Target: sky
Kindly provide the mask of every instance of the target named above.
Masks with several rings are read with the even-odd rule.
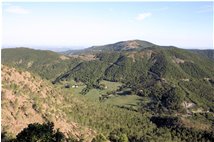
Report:
[[[99,2],[63,2],[28,2],[12,2],[8,3],[4,2],[2,5],[2,41],[3,47],[21,47],[44,48],[84,48],[96,45],[103,45],[120,41],[137,39],[144,40],[160,45],[173,45],[182,48],[207,49],[213,49],[213,2]]]

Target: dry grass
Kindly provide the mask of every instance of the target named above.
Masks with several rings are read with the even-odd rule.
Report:
[[[60,57],[61,60],[66,60],[70,59],[70,58],[63,55],[61,56]]]

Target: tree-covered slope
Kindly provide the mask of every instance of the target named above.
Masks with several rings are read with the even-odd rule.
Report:
[[[48,79],[53,79],[60,75],[63,72],[76,65],[79,61],[70,57],[64,56],[66,55],[61,55],[57,53],[51,51],[37,50],[26,48],[11,48],[7,49],[2,49],[2,63],[6,65],[22,68],[23,68],[38,74],[42,77]]]
[[[209,49],[205,50],[190,50],[191,52],[199,54],[208,58],[214,60],[214,50],[212,49]]]
[[[151,47],[143,48],[138,48],[138,46],[142,47],[139,42],[136,48],[131,48],[134,50],[124,50],[127,44],[121,44],[121,42],[114,44],[110,45],[110,51],[106,50],[109,46],[102,46],[101,51],[92,53],[96,56],[96,60],[85,61],[56,78],[55,83],[61,80],[68,80],[73,79],[81,81],[87,84],[90,90],[91,87],[98,87],[99,82],[104,79],[115,82],[122,82],[127,87],[131,87],[136,94],[147,95],[153,100],[150,105],[156,110],[178,110],[177,106],[181,106],[181,102],[188,101],[193,102],[207,110],[214,108],[213,102],[214,98],[214,89],[212,82],[214,75],[214,62],[205,57],[199,55],[186,50],[170,46],[169,47],[156,45]],[[197,86],[194,90],[192,87],[196,86],[196,82],[201,82],[203,86],[199,91]],[[172,102],[171,106],[164,101],[167,99]],[[203,93],[203,97],[201,103],[197,101],[201,99],[201,90]],[[119,43],[120,45],[120,49],[115,49]],[[158,102],[162,102],[160,106],[156,106]],[[172,101],[174,100],[181,99],[180,101]],[[200,80],[208,80],[203,82]],[[139,93],[140,90],[144,93]]]
[[[61,78],[65,78],[70,77],[77,78],[84,82],[92,81],[91,83],[98,81],[103,78],[107,80],[124,82],[125,83],[140,84],[145,78],[162,79],[160,78],[166,79],[169,81],[176,81],[179,79],[195,79],[212,78],[214,75],[214,70],[213,68],[214,62],[204,57],[199,56],[186,50],[173,47],[162,47],[157,46],[155,47],[150,47],[142,49],[139,51],[129,51],[111,52],[107,52],[95,53],[96,60],[85,61],[69,71],[64,75],[60,76],[56,81]]]

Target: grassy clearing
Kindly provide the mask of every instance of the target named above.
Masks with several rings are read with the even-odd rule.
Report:
[[[100,84],[104,84],[107,88],[105,89],[108,91],[113,91],[117,90],[121,85],[122,87],[122,83],[118,82],[112,82],[103,80],[103,81],[100,82]]]
[[[67,94],[71,94],[80,97],[85,97],[83,98],[89,101],[95,102],[99,102],[99,98],[100,96],[105,94],[108,92],[113,91],[115,91],[123,84],[119,82],[114,82],[106,81],[104,80],[99,83],[102,84],[106,86],[107,87],[103,90],[96,89],[92,89],[85,95],[83,96],[79,93],[83,90],[82,89],[86,87],[85,85],[81,84],[79,84],[73,80],[68,81],[70,82],[66,81],[62,82],[57,86],[64,89]],[[119,106],[134,107],[136,107],[142,98],[138,96],[134,95],[115,95],[103,101],[103,103],[108,104]],[[66,84],[70,84],[71,86],[77,84],[78,86],[78,88],[74,88],[70,87],[70,88],[65,88],[65,85]]]
[[[115,95],[103,101],[103,103],[108,104],[119,106],[136,107],[140,101],[141,97],[140,97],[136,95]],[[98,102],[99,100],[100,95],[104,95],[105,94],[108,92],[112,91],[116,91],[122,84],[118,82],[112,82],[103,80],[103,81],[100,82],[100,84],[104,84],[107,88],[103,90],[93,89],[90,90],[85,96],[86,99],[92,101]]]
[[[141,97],[136,95],[128,95],[124,96],[117,96],[110,98],[105,101],[105,103],[114,105],[123,106],[132,107],[136,107],[140,101]]]

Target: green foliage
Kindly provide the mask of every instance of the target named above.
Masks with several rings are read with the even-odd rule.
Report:
[[[156,127],[168,127],[169,128],[175,126],[180,126],[181,125],[181,121],[178,117],[174,117],[162,116],[164,117],[156,116],[152,116],[150,120],[158,126]]]
[[[109,64],[115,62],[115,61],[119,55],[118,53],[114,53],[108,54],[110,53],[103,54],[101,53],[97,55],[97,57],[99,60],[86,61],[79,64],[64,74],[63,74],[57,78],[56,78],[55,82],[59,82],[61,80],[65,79],[69,79],[73,78],[80,81],[84,82],[88,87],[88,88],[92,88],[93,87],[98,86],[100,80],[102,80],[104,72],[105,72],[106,68],[108,68]],[[114,55],[112,58],[112,54]]]
[[[188,90],[188,98],[194,102],[199,106],[203,107],[205,110],[209,110],[214,111],[214,103],[213,105],[214,97],[214,87],[210,85],[210,83],[202,79],[198,80],[200,79],[196,80],[193,80],[189,82],[181,82],[178,84],[187,90]]]
[[[60,54],[50,51],[35,50],[27,48],[12,48],[10,49],[2,49],[2,62],[3,64],[23,69],[27,70],[39,75],[43,78],[51,80],[52,79],[54,79],[61,74],[65,72],[70,68],[72,68],[77,65],[80,61],[76,59],[69,58],[65,60],[60,59]]]
[[[59,142],[63,141],[64,138],[64,134],[58,130],[56,131],[54,131],[54,124],[51,122],[46,122],[48,123],[41,124],[37,123],[31,124],[29,124],[27,128],[25,128],[18,134],[17,134],[15,142],[39,142],[37,141],[46,142]]]
[[[143,89],[143,90],[140,94],[140,95],[145,97],[150,98],[151,101],[150,102],[146,104],[142,102],[141,105],[142,111],[145,111],[145,108],[149,110],[147,111],[153,111],[156,113],[166,113],[166,114],[174,112],[181,112],[183,109],[181,105],[181,104],[184,100],[185,96],[185,92],[179,87],[172,87],[171,85],[167,84],[163,84],[159,82],[158,82],[154,84],[153,85]],[[147,93],[145,94],[141,94],[145,92]]]
[[[14,142],[15,140],[15,139],[9,136],[8,135],[6,131],[2,130],[1,131],[1,142]]]
[[[214,140],[214,133],[212,132],[205,131],[201,130],[196,130],[189,128],[184,127],[181,125],[181,121],[176,117],[153,117],[152,116],[151,121],[155,123],[158,127],[159,128],[154,131],[155,136],[150,140],[154,140],[155,139],[159,141],[163,140],[164,141],[182,141],[187,142],[191,141],[198,142],[205,141],[210,142]]]
[[[165,107],[171,110],[175,110],[177,111],[181,109],[181,104],[184,100],[184,95],[182,91],[178,88],[171,88],[171,89],[162,95],[161,101]]]
[[[174,127],[170,129],[171,133],[173,137],[176,137],[182,141],[189,142],[189,141],[200,142],[213,142],[214,140],[214,133],[212,132],[203,131],[199,131],[192,129],[181,127]]]
[[[94,139],[93,137],[92,142],[107,142],[107,141],[106,137],[102,134],[97,135]]]
[[[190,50],[191,52],[196,53],[204,57],[206,57],[212,60],[214,60],[214,50],[208,49],[206,50]]]
[[[146,74],[147,64],[147,60],[140,59],[140,58],[133,62],[133,59],[126,57],[128,56],[121,55],[115,63],[108,68],[107,68],[105,72],[105,77],[103,77],[107,80],[123,82],[125,83],[134,85],[139,83],[141,82],[140,77]]]
[[[159,76],[157,77],[163,77],[164,73],[165,75],[167,65],[167,61],[164,56],[163,54],[164,53],[160,54],[156,56],[155,56],[153,60],[155,60],[155,62],[150,69],[151,72],[157,75]]]
[[[126,134],[122,134],[119,139],[118,142],[129,142],[128,138]]]
[[[112,131],[109,135],[109,140],[113,142],[129,142],[128,138],[126,133],[128,132],[124,129],[119,128],[121,129],[116,129]]]
[[[79,123],[83,125],[94,129],[99,132],[103,133],[104,135],[108,135],[112,130],[122,128],[126,129],[128,134],[131,136],[137,136],[139,137],[143,135],[146,135],[147,132],[151,132],[152,131],[154,127],[147,117],[146,115],[142,115],[140,112],[136,112],[120,108],[107,104],[105,104],[97,102],[89,102],[85,100],[85,98],[80,99],[84,102],[80,103],[77,103],[73,102],[71,98],[68,98],[67,102],[65,102],[73,105],[71,107],[63,108],[66,113],[69,120]],[[143,126],[146,129],[142,129]]]
[[[200,77],[200,78],[203,77],[207,77],[210,75],[205,72],[207,71],[204,71],[204,70],[199,67],[201,66],[198,66],[198,65],[191,62],[186,62],[181,64],[180,63],[181,68],[188,74],[193,77],[197,77],[195,78]]]

